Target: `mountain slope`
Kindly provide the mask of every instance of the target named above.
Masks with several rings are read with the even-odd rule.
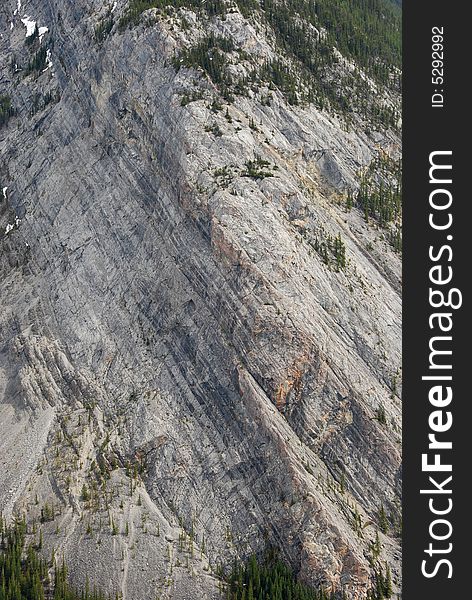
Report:
[[[64,555],[75,583],[88,579],[128,600],[220,598],[219,566],[229,571],[234,558],[244,559],[272,544],[305,583],[344,590],[349,598],[363,598],[387,560],[391,565],[395,587],[399,585],[400,405],[400,259],[391,242],[400,225],[397,211],[380,218],[393,195],[400,144],[397,18],[389,14],[386,38],[368,58],[361,40],[381,40],[375,2],[357,2],[345,27],[361,28],[354,49],[342,44],[343,32],[327,27],[337,3],[324,2],[325,14],[312,14],[311,3],[299,1],[286,14],[282,3],[179,2],[176,10],[168,2],[34,1],[7,3],[0,8],[1,87],[0,238],[1,307],[0,324],[1,457],[0,506],[6,517],[22,512],[43,531],[45,553]]]

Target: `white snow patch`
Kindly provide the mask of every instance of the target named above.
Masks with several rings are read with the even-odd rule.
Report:
[[[7,199],[7,193],[8,187],[3,187],[2,191],[4,199]]]
[[[26,36],[27,38],[31,36],[35,33],[36,26],[36,22],[32,18],[26,15],[21,21],[26,28]],[[39,40],[41,42],[44,35],[48,32],[48,26],[38,27]],[[10,27],[13,28],[13,22]]]
[[[10,30],[13,30],[14,26],[13,22],[10,22]]]
[[[39,35],[39,39],[41,43],[43,37],[48,31],[48,27],[44,26],[45,27],[39,27],[38,31]]]
[[[53,66],[53,64],[51,58],[51,52],[49,48],[48,48],[46,52],[46,59],[47,65],[45,69],[44,68],[43,73]]]
[[[117,2],[115,1],[112,7],[110,12],[114,12],[114,11],[117,7]]]
[[[13,224],[7,224],[6,228],[5,229],[5,235],[6,235],[16,227],[18,227],[21,221],[18,217],[17,215]]]
[[[34,34],[36,25],[36,21],[32,20],[29,16],[25,16],[25,18],[21,19],[21,21],[26,28],[27,29],[26,33],[26,37],[29,37]]]

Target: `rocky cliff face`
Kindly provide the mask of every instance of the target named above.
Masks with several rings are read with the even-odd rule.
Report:
[[[278,45],[277,33],[258,10],[241,12],[244,2],[214,15],[183,1],[179,9],[153,8],[131,18],[127,1],[9,0],[0,6],[0,92],[5,119],[0,128],[0,299],[0,508],[7,517],[22,512],[43,531],[45,551],[65,556],[74,582],[92,581],[128,600],[220,598],[218,568],[273,544],[306,583],[344,588],[349,598],[364,598],[376,566],[390,562],[395,585],[399,586],[400,402],[400,259],[374,218],[367,223],[359,207],[346,209],[346,193],[357,189],[361,174],[380,157],[399,157],[399,129],[366,117],[354,88],[346,88],[349,117],[298,94],[300,102],[252,71],[275,59],[292,60]],[[398,106],[398,96],[358,71],[380,106]],[[340,54],[330,72],[335,77],[351,72],[355,63]],[[224,58],[224,87],[208,65]],[[210,34],[217,40],[206,44],[201,62],[197,45]]]

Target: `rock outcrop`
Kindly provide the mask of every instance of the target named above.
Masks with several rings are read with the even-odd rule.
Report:
[[[380,542],[379,564],[390,563],[396,588],[400,585],[399,504],[401,477],[401,303],[400,260],[380,228],[367,223],[358,209],[346,210],[344,195],[358,185],[359,174],[382,152],[397,158],[401,146],[396,128],[368,128],[359,114],[346,126],[343,116],[306,103],[290,104],[282,92],[263,83],[227,101],[200,69],[175,67],[175,57],[201,37],[204,28],[234,41],[239,53],[268,59],[276,52],[269,31],[236,8],[225,16],[201,17],[188,7],[167,14],[151,8],[131,27],[118,26],[128,3],[93,0],[9,1],[0,6],[0,93],[10,98],[13,110],[0,130],[0,300],[0,508],[7,517],[23,512],[43,529],[45,552],[66,556],[74,582],[88,579],[128,600],[220,598],[217,570],[273,544],[305,582],[345,590],[349,598],[363,598],[373,579],[372,548],[378,531]],[[318,252],[320,240],[341,239],[346,260],[342,267]],[[248,72],[243,57],[229,66],[232,77]],[[28,27],[22,20],[37,23],[39,36],[26,45]]]

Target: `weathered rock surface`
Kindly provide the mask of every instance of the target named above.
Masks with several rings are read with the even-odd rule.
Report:
[[[75,581],[90,580],[128,600],[220,598],[215,568],[274,543],[304,581],[344,587],[351,598],[361,598],[373,577],[368,558],[381,510],[399,516],[401,411],[397,381],[401,348],[400,260],[376,229],[367,226],[358,210],[347,212],[338,199],[380,148],[398,153],[400,141],[394,132],[345,131],[340,119],[307,106],[289,106],[277,91],[269,107],[252,97],[237,97],[226,111],[212,112],[208,100],[214,92],[208,82],[206,98],[182,106],[181,94],[200,78],[188,68],[176,72],[170,60],[185,37],[168,19],[112,33],[101,45],[94,42],[94,29],[108,7],[96,0],[25,1],[20,10],[48,29],[51,66],[37,75],[15,72],[11,61],[26,61],[25,32],[12,0],[0,6],[0,92],[10,94],[17,113],[0,130],[0,184],[5,191],[0,203],[0,509],[8,516],[19,510],[38,521],[42,511],[45,548],[65,555]],[[237,12],[213,27],[235,38],[249,52],[270,52],[270,43]],[[340,273],[327,267],[309,243],[319,230],[343,237],[349,264]],[[400,552],[392,517],[387,535],[380,533],[383,560],[389,560],[398,585]],[[257,155],[270,163],[274,176],[258,180],[242,175],[244,163]],[[51,92],[58,99],[32,112],[36,97]],[[376,418],[379,407],[385,407],[386,424]],[[222,135],[204,129],[216,123]],[[55,518],[43,518],[54,507]]]

